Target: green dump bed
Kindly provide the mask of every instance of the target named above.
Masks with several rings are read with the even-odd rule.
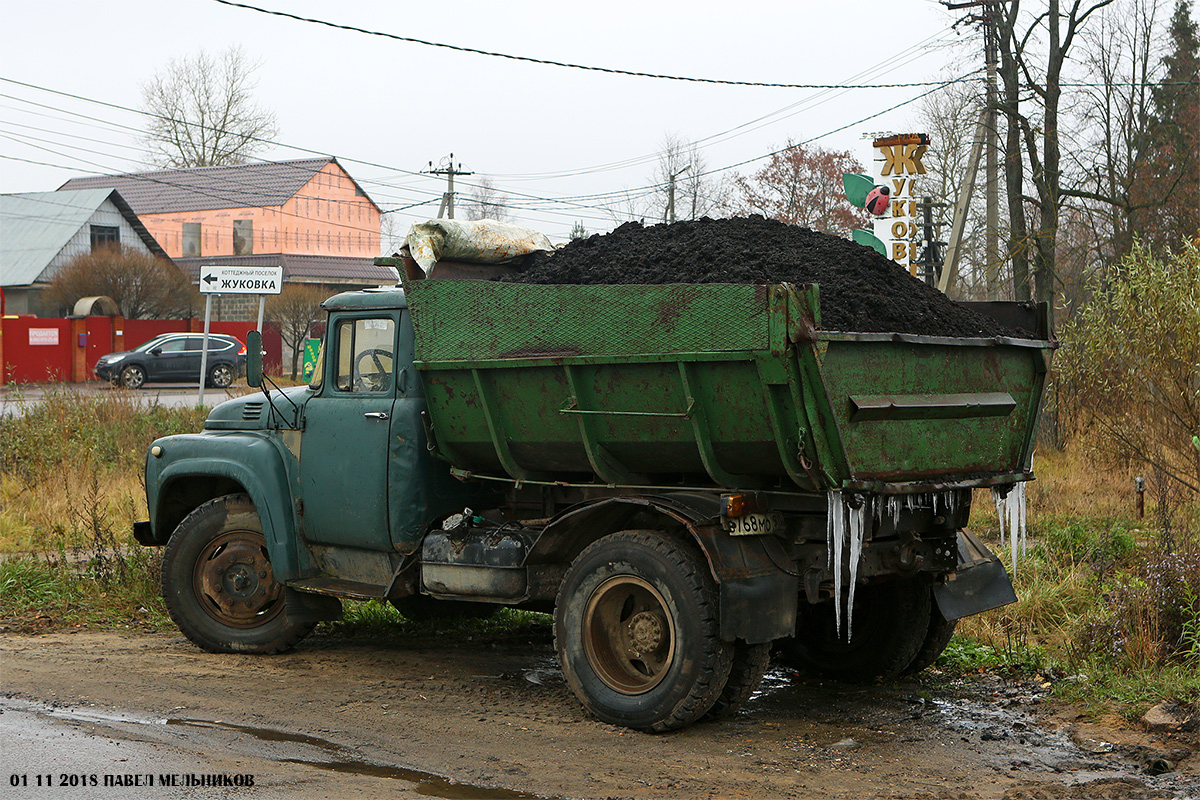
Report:
[[[778,285],[532,285],[456,280],[409,280],[405,291],[416,334],[417,366],[423,378],[435,452],[464,472],[523,481],[821,491],[847,487],[887,493],[950,486],[981,486],[1027,479],[1036,417],[1052,347],[1042,322],[1039,339],[964,339],[820,331],[818,287]],[[993,312],[1018,314],[1015,304],[990,304]]]

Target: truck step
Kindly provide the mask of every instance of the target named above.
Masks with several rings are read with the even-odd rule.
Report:
[[[387,587],[378,585],[330,577],[318,577],[288,582],[288,586],[300,591],[358,599],[384,599]]]

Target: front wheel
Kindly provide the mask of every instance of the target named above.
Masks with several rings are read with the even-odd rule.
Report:
[[[128,365],[121,370],[119,376],[120,384],[126,388],[135,390],[142,388],[146,379],[146,375],[144,369],[137,365]]]
[[[189,640],[208,652],[276,653],[289,649],[313,629],[316,622],[291,622],[285,612],[284,587],[274,579],[259,518],[249,496],[238,494],[217,498],[198,507],[182,521],[173,533],[164,552],[162,568],[162,593],[171,617]]]
[[[656,531],[625,531],[602,538],[585,549],[572,564],[559,591],[555,612],[555,642],[566,682],[587,709],[604,722],[658,733],[683,726],[700,718],[713,707],[729,679],[734,646],[719,637],[717,589],[702,558],[691,548]]]

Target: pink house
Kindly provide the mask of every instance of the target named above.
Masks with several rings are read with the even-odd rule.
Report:
[[[76,178],[66,182],[59,190],[98,188],[117,189],[152,236],[180,268],[197,276],[201,265],[283,266],[285,282],[321,284],[333,291],[395,283],[395,273],[372,262],[380,252],[380,208],[333,157],[296,160]]]

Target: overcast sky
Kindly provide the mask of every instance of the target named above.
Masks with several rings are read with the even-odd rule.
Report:
[[[405,232],[411,222],[435,216],[445,179],[421,173],[451,153],[472,176],[458,179],[461,204],[476,181],[487,176],[505,198],[515,220],[562,240],[578,220],[590,231],[606,231],[624,219],[592,195],[639,191],[653,183],[657,156],[667,135],[698,142],[710,171],[748,162],[736,169],[745,175],[764,165],[761,157],[795,139],[850,152],[867,164],[870,132],[913,130],[919,101],[858,122],[917,97],[931,87],[841,90],[750,87],[693,83],[549,66],[433,47],[287,19],[208,0],[0,0],[0,192],[50,191],[73,176],[147,170],[137,133],[146,123],[135,111],[141,104],[140,86],[172,58],[239,45],[261,62],[255,98],[278,115],[278,145],[259,157],[271,160],[334,155]],[[894,84],[944,80],[977,69],[979,44],[972,28],[950,29],[956,17],[934,0],[843,0],[839,2],[634,2],[403,2],[375,0],[246,0],[246,4],[400,36],[519,56],[630,71],[744,82],[799,84]]]

